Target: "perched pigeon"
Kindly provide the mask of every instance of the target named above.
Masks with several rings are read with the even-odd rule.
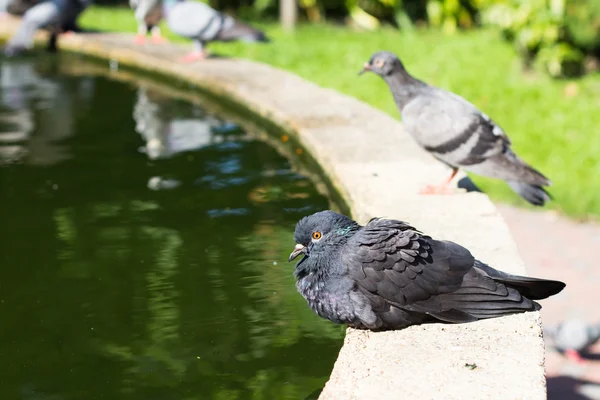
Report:
[[[59,32],[67,29],[71,29],[76,26],[76,20],[89,4],[91,0],[49,0],[40,2],[30,8],[24,13],[23,18],[18,30],[10,39],[4,49],[4,54],[8,56],[12,56],[32,47],[35,34],[37,30],[45,27],[51,29],[51,34],[49,45],[50,49],[55,49],[57,36]]]
[[[564,353],[566,357],[578,363],[583,362],[580,353],[595,343],[600,339],[600,323],[594,324],[589,324],[582,320],[578,319],[569,319],[556,326],[550,327],[544,329],[545,333],[553,340],[555,348]]]
[[[268,42],[266,35],[262,32],[236,20],[232,17],[221,13],[201,2],[181,0],[164,0],[163,13],[170,29],[178,35],[192,39],[196,48],[181,61],[191,62],[205,58],[206,54],[204,47],[209,41],[221,41],[225,42],[239,40],[251,42]]]
[[[453,242],[433,240],[402,221],[374,218],[364,227],[345,216],[326,210],[301,219],[296,226],[294,237],[297,243],[288,260],[305,255],[295,266],[296,287],[320,317],[357,328],[376,330],[400,329],[411,325],[430,322],[462,323],[511,314],[538,310],[542,307],[535,300],[543,299],[558,293],[566,286],[563,282],[512,275],[494,269],[475,259],[467,249]]]
[[[159,24],[163,17],[162,5],[161,0],[130,0],[129,3],[130,7],[135,10],[135,15],[138,25],[138,29],[135,41],[136,44],[144,44],[148,31],[150,31],[152,36],[152,41],[155,43],[161,43],[165,41],[161,34]]]
[[[440,185],[430,185],[421,191],[425,194],[446,194],[452,191],[447,187],[460,168],[485,176],[505,180],[512,189],[531,204],[542,206],[551,198],[542,186],[548,186],[552,183],[539,172],[517,157],[511,148],[511,143],[505,132],[485,114],[463,98],[455,94],[439,88],[431,86],[411,76],[395,54],[388,52],[375,52],[361,72],[371,71],[381,76],[389,86],[402,117],[402,121],[406,130],[422,147],[440,161],[451,167],[453,171],[450,177]]]

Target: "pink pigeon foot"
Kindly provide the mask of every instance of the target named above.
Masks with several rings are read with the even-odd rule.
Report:
[[[445,184],[433,185],[428,185],[422,188],[419,192],[420,194],[431,195],[444,195],[453,194],[455,190],[447,185],[448,184],[443,183]]]
[[[453,169],[451,175],[445,180],[441,183],[437,185],[428,185],[421,189],[419,193],[422,194],[434,194],[441,195],[452,194],[454,193],[454,189],[448,186],[452,180],[456,175],[458,173],[458,169]]]
[[[75,32],[70,30],[68,31],[66,31],[61,34],[66,37],[74,36],[75,34]]]
[[[145,43],[146,39],[144,35],[136,35],[134,41],[135,44],[137,45],[141,45]]]
[[[183,63],[191,63],[196,61],[205,59],[207,55],[205,51],[197,52],[199,51],[195,51],[188,54],[181,59],[182,64]]]
[[[577,363],[578,364],[583,364],[585,361],[577,351],[573,349],[569,349],[564,352],[566,358],[573,362]]]
[[[155,44],[162,44],[168,42],[168,40],[162,36],[161,35],[151,36],[151,41]]]

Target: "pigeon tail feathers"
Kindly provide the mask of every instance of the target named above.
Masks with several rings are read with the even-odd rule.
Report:
[[[565,283],[559,281],[514,275],[497,270],[478,260],[475,260],[474,267],[483,271],[491,278],[495,281],[501,283],[518,291],[522,295],[533,300],[542,300],[559,293],[565,288]]]
[[[597,324],[593,324],[589,327],[590,337],[592,340],[592,344],[599,340],[600,338],[600,323],[595,323]]]
[[[265,33],[246,24],[239,21],[235,20],[233,25],[229,29],[224,29],[217,35],[216,40],[227,42],[228,41],[233,41],[238,40],[250,42],[271,42],[265,34]]]
[[[489,158],[479,164],[466,166],[465,169],[478,174],[504,180],[511,188],[515,192],[531,204],[538,206],[542,206],[548,201],[552,199],[550,195],[542,186],[549,186],[553,183],[538,171],[521,160],[510,150]]]
[[[547,202],[551,200],[552,198],[549,193],[540,186],[521,182],[517,181],[506,181],[513,191],[520,195],[523,199],[527,201],[531,204],[537,206],[543,206]]]

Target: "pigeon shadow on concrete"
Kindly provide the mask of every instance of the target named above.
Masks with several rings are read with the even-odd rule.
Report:
[[[594,393],[600,393],[600,383],[589,381],[569,376],[558,376],[556,377],[551,377],[547,379],[547,400],[594,400],[599,398]],[[586,393],[591,395],[592,396],[586,395]]]
[[[483,193],[483,191],[478,187],[475,184],[468,176],[466,176],[462,178],[457,182],[457,187],[461,189],[465,189],[468,192],[478,192]]]
[[[92,29],[86,28],[85,29],[77,27],[76,29],[73,29],[73,33],[74,32],[77,34],[81,34],[83,35],[88,34],[107,33],[104,31],[96,29]]]
[[[587,351],[583,350],[585,351],[580,351],[579,354],[580,355],[582,359],[589,361],[600,361],[600,354]],[[559,353],[562,357],[566,357],[565,352],[566,351],[554,348],[552,344],[549,345],[549,347],[552,347],[553,351]]]
[[[587,351],[582,351],[584,352],[580,352],[581,357],[586,360],[593,361],[599,361],[600,359],[600,354],[594,353]]]
[[[212,52],[208,54],[207,59],[231,59],[232,57],[222,54],[216,53],[212,53]]]

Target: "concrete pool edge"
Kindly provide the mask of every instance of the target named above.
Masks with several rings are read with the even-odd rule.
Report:
[[[116,62],[185,81],[220,98],[227,98],[243,106],[250,112],[290,133],[317,162],[331,185],[344,198],[355,218],[364,223],[372,216],[386,216],[407,220],[432,236],[455,241],[469,247],[478,258],[508,272],[524,274],[525,269],[506,225],[494,206],[484,194],[463,193],[452,196],[417,196],[417,189],[424,184],[443,179],[447,171],[418,148],[402,130],[401,124],[389,116],[357,100],[328,89],[321,88],[294,75],[263,64],[243,60],[215,59],[192,65],[180,65],[171,60],[184,54],[184,47],[173,45],[135,47],[132,36],[117,34],[87,34],[60,39],[60,46],[67,50]],[[536,312],[462,325],[432,325],[412,327],[403,331],[374,333],[349,329],[329,380],[319,399],[385,399],[402,397],[421,399],[496,398],[541,399],[546,397],[545,368],[540,314]],[[17,20],[2,20],[0,38],[14,33]]]

